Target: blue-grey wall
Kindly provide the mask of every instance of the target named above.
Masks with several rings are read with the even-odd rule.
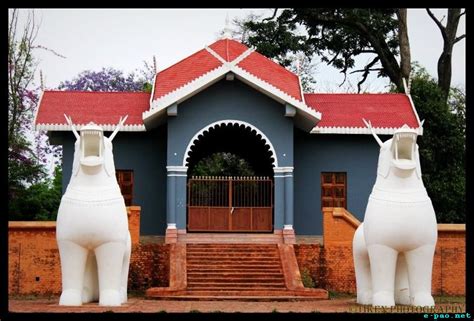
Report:
[[[115,165],[115,169],[134,170],[134,177],[133,205],[141,206],[141,214],[140,231],[141,235],[164,235],[166,228],[166,143],[167,130],[166,125],[157,128],[148,132],[119,132],[113,141],[113,149]],[[63,193],[69,182],[72,170],[72,163],[75,138],[71,131],[66,133],[56,134],[63,144]],[[106,133],[107,137],[111,133]]]
[[[207,126],[219,120],[237,120],[246,122],[256,127],[269,139],[275,150],[279,166],[293,166],[293,119],[284,116],[285,106],[279,103],[238,80],[230,81],[222,80],[178,105],[178,115],[174,117],[168,117],[168,150],[167,155],[168,165],[182,166],[184,154],[189,143],[196,133]],[[183,177],[177,176],[174,197],[175,207],[177,229],[186,229],[186,211],[185,207],[186,193],[186,185]],[[274,213],[274,229],[283,229],[283,208],[277,204]],[[240,144],[237,137],[229,137],[229,144]]]
[[[294,141],[294,227],[296,235],[322,235],[321,188],[321,172],[347,172],[347,209],[359,219],[363,220],[368,199],[375,181],[379,150],[379,146],[371,135],[353,135],[309,134],[295,128]]]
[[[199,130],[216,121],[227,119],[241,120],[250,123],[262,131],[272,143],[277,153],[279,166],[293,166],[293,119],[284,116],[285,110],[284,105],[279,103],[245,84],[237,80],[231,81],[222,80],[178,105],[178,117],[168,117],[168,165],[174,165],[181,166],[186,148],[190,140]],[[230,144],[239,142],[228,141]]]

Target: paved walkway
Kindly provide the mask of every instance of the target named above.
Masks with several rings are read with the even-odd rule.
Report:
[[[114,312],[118,313],[123,312],[137,312],[152,313],[163,312],[174,313],[179,312],[183,313],[192,312],[242,312],[246,313],[265,312],[301,312],[305,313],[318,312],[358,312],[367,313],[374,312],[371,307],[357,305],[354,298],[342,298],[327,300],[311,301],[289,302],[252,302],[230,301],[173,301],[147,300],[140,298],[130,298],[127,304],[120,307],[102,307],[95,303],[86,304],[80,307],[66,307],[58,305],[58,298],[52,299],[35,299],[31,300],[21,299],[13,299],[9,300],[9,312]],[[450,313],[461,313],[465,311],[465,305],[460,303],[442,303],[437,305],[436,311],[426,311],[424,312]],[[406,310],[411,307],[399,306],[396,311],[384,311],[387,312],[423,312],[423,311]]]

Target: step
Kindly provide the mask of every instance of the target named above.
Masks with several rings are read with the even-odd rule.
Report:
[[[200,267],[196,267],[190,268],[188,265],[188,275],[191,273],[198,273],[207,274],[214,273],[212,274],[220,273],[218,274],[227,273],[236,273],[236,268],[222,268]],[[283,274],[282,268],[275,267],[269,268],[247,267],[245,268],[239,268],[237,271],[244,273],[252,273],[263,274],[274,273]]]
[[[198,289],[196,288],[207,289],[211,288],[214,289],[222,289],[247,290],[250,288],[285,288],[285,282],[270,282],[266,283],[258,282],[248,282],[230,283],[220,282],[222,283],[216,282],[187,282],[188,289]]]
[[[275,258],[279,258],[279,253],[276,252],[272,253],[267,252],[255,253],[247,253],[241,252],[243,253],[220,252],[222,251],[216,252],[192,252],[188,251],[187,253],[187,257],[229,257],[231,258],[236,257],[241,258],[252,257],[262,257]]]
[[[190,258],[186,261],[192,263],[206,262],[209,262],[213,264],[217,263],[221,264],[236,263],[240,264],[257,263],[280,263],[280,259],[270,258],[242,258],[238,260],[237,259],[219,258]]]
[[[263,285],[265,284],[284,283],[284,279],[282,276],[263,278],[261,276],[255,277],[250,277],[246,276],[244,277],[236,278],[224,277],[218,278],[220,277],[204,278],[200,277],[196,277],[192,278],[188,277],[187,281],[188,285],[191,284],[205,283],[206,284],[225,284],[240,283],[238,284],[247,283],[258,283]]]
[[[200,272],[192,271],[187,273],[189,279],[190,276],[197,277],[216,277],[214,276],[223,277],[232,277],[249,276],[258,277],[283,276],[283,272],[270,272],[266,271],[246,272],[230,270],[226,270],[228,271],[210,272],[204,272],[198,271]]]

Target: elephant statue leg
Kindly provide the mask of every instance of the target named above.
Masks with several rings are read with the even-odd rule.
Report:
[[[370,260],[370,264],[372,280],[372,289],[373,291],[372,306],[383,306],[388,307],[395,306],[394,295],[395,272],[398,254],[397,251],[385,245],[378,244],[374,244],[367,247]]]
[[[97,270],[97,264],[94,252],[93,251],[89,251],[85,270],[82,297],[82,302],[87,303],[91,302],[98,301],[99,297],[99,288]]]
[[[59,301],[59,305],[76,306],[82,305],[82,295],[84,274],[88,251],[87,249],[69,240],[58,240],[58,245],[61,262],[62,282],[63,282],[62,286],[63,290]]]
[[[408,274],[406,261],[405,257],[403,253],[399,253],[397,261],[397,265],[395,279],[395,304],[409,305],[411,304],[410,297],[410,291],[408,279]]]
[[[125,250],[125,246],[124,242],[109,242],[101,245],[95,249],[95,251],[98,269],[100,294],[99,297],[99,305],[112,306],[120,306],[122,300],[120,288],[121,286],[121,276],[123,264],[123,259]]]
[[[370,263],[368,253],[365,242],[363,231],[363,222],[358,228],[355,233],[353,241],[353,253],[355,270],[357,293],[357,303],[367,305],[372,304],[372,285],[370,267]]]
[[[129,232],[128,234],[127,241],[124,255],[122,268],[121,279],[121,291],[122,303],[126,303],[128,299],[127,296],[127,289],[128,281],[129,267],[131,252],[131,238]]]
[[[434,307],[434,300],[431,294],[431,280],[433,260],[435,245],[427,244],[429,245],[424,245],[413,250],[406,252],[405,255],[407,263],[409,281],[410,293],[413,300],[412,304],[415,306],[423,306]]]

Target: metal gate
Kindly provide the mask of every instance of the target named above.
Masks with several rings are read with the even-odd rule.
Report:
[[[268,177],[224,177],[194,176],[188,180],[188,216],[187,225],[188,231],[236,232],[271,232],[273,227],[273,181]]]

